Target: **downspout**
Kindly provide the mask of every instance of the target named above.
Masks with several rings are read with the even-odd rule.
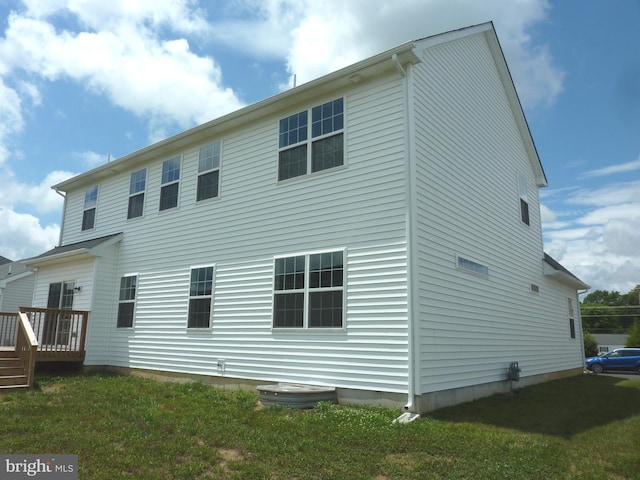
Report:
[[[407,310],[407,367],[408,372],[407,385],[407,401],[403,410],[409,414],[415,414],[416,407],[415,402],[416,380],[416,350],[415,346],[417,329],[415,323],[415,304],[417,285],[415,277],[414,258],[414,233],[415,177],[414,173],[415,169],[414,135],[414,123],[413,104],[411,100],[413,93],[413,88],[411,64],[407,64],[406,69],[401,65],[396,53],[390,58],[403,79],[405,122],[405,183],[407,187],[405,191],[406,210],[405,225],[408,293]],[[399,421],[410,421],[415,419],[416,415]]]
[[[66,208],[67,200],[67,196],[62,193],[56,188],[54,188],[54,191],[61,196],[64,200],[62,212],[60,230],[59,237],[58,246],[62,246],[64,223]]]
[[[580,296],[590,290],[590,287],[582,290],[577,290],[575,298],[576,300],[576,307],[575,311],[576,311],[575,317],[579,319],[578,326],[575,327],[580,329],[580,336],[581,360],[585,359],[584,334],[582,319],[581,310]],[[584,367],[584,361],[583,363],[583,369]]]

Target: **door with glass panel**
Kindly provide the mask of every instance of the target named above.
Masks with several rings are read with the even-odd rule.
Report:
[[[45,316],[41,341],[43,345],[68,345],[70,338],[71,315],[60,312],[48,312]],[[47,305],[47,309],[62,310],[73,310],[73,299],[75,286],[75,282],[58,282],[50,284],[49,289]]]

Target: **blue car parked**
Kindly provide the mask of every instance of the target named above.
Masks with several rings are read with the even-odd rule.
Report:
[[[594,357],[586,358],[586,368],[596,373],[602,373],[608,370],[615,370],[634,371],[640,374],[640,348],[622,348]]]

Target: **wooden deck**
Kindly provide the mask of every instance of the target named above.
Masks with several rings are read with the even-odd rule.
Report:
[[[35,358],[35,362],[83,362],[86,354],[85,346],[89,312],[85,311],[23,307],[19,311],[25,314],[28,318],[38,343]],[[18,313],[12,313],[0,312],[0,350],[15,350],[18,330]]]

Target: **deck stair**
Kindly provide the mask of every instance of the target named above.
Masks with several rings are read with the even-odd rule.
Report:
[[[29,388],[27,373],[24,365],[22,361],[13,350],[6,350],[4,351],[0,351],[0,392],[10,390]]]

